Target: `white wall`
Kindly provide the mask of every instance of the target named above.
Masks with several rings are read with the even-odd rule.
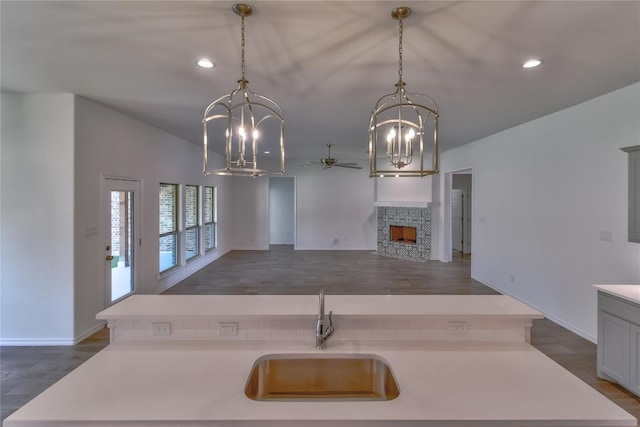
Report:
[[[91,334],[101,323],[96,321],[95,314],[104,308],[104,247],[109,238],[101,228],[101,185],[104,176],[139,179],[142,183],[142,246],[137,248],[139,280],[137,292],[149,294],[161,292],[225,253],[231,248],[231,226],[230,177],[203,176],[201,148],[92,101],[71,95],[16,95],[2,94],[2,251],[0,255],[2,304],[1,344],[72,344]],[[218,190],[218,249],[183,265],[165,277],[158,277],[158,187],[160,182],[216,186]],[[212,162],[220,162],[220,158],[212,153]],[[98,229],[98,234],[84,232],[88,229]]]
[[[104,297],[102,283],[104,245],[110,240],[103,229],[95,236],[85,237],[81,230],[93,226],[100,226],[101,205],[100,188],[103,176],[142,179],[142,247],[137,247],[139,275],[139,293],[152,294],[161,292],[230,250],[229,232],[225,227],[231,220],[228,204],[228,192],[229,178],[202,174],[202,151],[200,147],[87,99],[77,97],[75,122],[76,138],[76,248],[75,263],[76,285],[76,336],[82,335],[97,325],[95,314],[103,308]],[[180,268],[166,276],[158,277],[158,190],[160,182],[182,184],[218,186],[218,201],[221,208],[218,213],[218,249],[187,263],[182,260]],[[211,162],[219,162],[219,156],[211,154]]]
[[[269,178],[265,176],[255,178],[240,176],[231,178],[232,195],[231,200],[233,216],[233,250],[269,250],[269,210],[268,206],[269,190]]]
[[[334,167],[330,169],[324,169],[320,167],[309,167],[307,168],[291,168],[291,173],[296,173],[296,206],[297,224],[296,237],[297,241],[296,248],[308,250],[325,250],[329,249],[346,250],[376,250],[376,212],[373,203],[373,190],[374,180],[368,177],[368,170],[362,170]]]
[[[294,245],[295,229],[295,177],[290,177],[282,176],[280,177],[270,177],[269,182],[269,228],[270,244],[276,244],[280,245],[285,244],[290,245]]]
[[[445,173],[473,167],[474,200],[472,254],[472,277],[506,294],[510,294],[539,309],[559,323],[593,341],[596,336],[596,293],[591,284],[600,283],[640,283],[640,244],[626,242],[627,218],[627,157],[619,148],[636,144],[640,138],[640,83],[625,88],[444,153],[441,157],[441,176],[434,181],[434,226],[440,231],[444,228]],[[445,236],[439,232],[434,237],[433,257],[443,259]],[[614,242],[600,241],[600,231],[613,231]]]
[[[376,250],[376,218],[373,203],[373,190],[374,180],[368,177],[368,170],[360,170],[335,167],[327,171],[321,167],[297,167],[303,161],[290,161],[286,168],[286,176],[295,177],[296,250]],[[232,177],[233,248],[240,250],[267,250],[269,246],[269,177],[250,178],[246,177]],[[274,168],[263,161],[264,166]]]
[[[297,167],[303,161],[291,161],[286,167],[286,176],[296,176],[296,250],[375,250],[377,245],[377,219],[373,201],[430,202],[432,188],[431,177],[419,178],[369,178],[368,169],[354,169],[335,167],[328,169],[320,167]],[[257,250],[267,250],[269,244],[268,181],[265,177],[251,178],[233,177],[234,249]],[[366,167],[366,162],[361,159],[345,159],[344,162],[356,162]]]
[[[2,93],[1,150],[1,208],[0,299],[0,341],[6,344],[27,344],[33,341],[54,345],[71,343],[73,338],[74,306],[74,278],[73,259],[74,225],[74,150],[74,131],[73,127],[74,97],[68,94],[22,95]]]
[[[374,185],[374,200],[378,202],[390,202],[394,201],[401,202],[432,202],[432,176],[422,177],[423,178],[409,177],[388,177],[371,179]]]

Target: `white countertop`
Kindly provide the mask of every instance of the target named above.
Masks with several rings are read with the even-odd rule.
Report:
[[[154,344],[112,344],[6,419],[4,427],[30,427],[48,425],[141,425],[158,425],[263,426],[309,426],[312,419],[324,426],[471,426],[636,426],[636,419],[535,349],[525,343],[490,344],[431,343],[402,348],[345,344],[331,347],[323,352],[318,352],[300,344],[268,345]],[[246,397],[243,390],[253,362],[265,353],[377,353],[389,362],[400,388],[400,397],[388,402],[257,402]]]
[[[318,316],[318,295],[134,295],[99,313],[96,318],[108,320],[157,318],[159,314],[167,318],[219,316]],[[513,319],[521,318],[532,319],[544,318],[542,313],[506,295],[325,295],[325,311],[333,311],[334,315],[370,316],[374,317],[389,316],[442,316],[493,317],[508,316]]]
[[[640,304],[640,284],[638,285],[594,285],[598,290],[623,299],[636,304]]]

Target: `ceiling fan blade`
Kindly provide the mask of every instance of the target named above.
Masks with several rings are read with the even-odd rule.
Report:
[[[329,169],[334,166],[356,169],[363,169],[358,164],[353,162],[343,163],[338,163],[337,159],[331,157],[331,150],[332,144],[327,144],[328,150],[328,156],[325,158],[321,158],[319,162],[313,161],[309,161],[302,165],[298,165],[301,167],[306,167],[315,164],[321,164],[323,167],[323,169]]]

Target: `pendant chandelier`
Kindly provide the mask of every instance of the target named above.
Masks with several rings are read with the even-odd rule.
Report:
[[[392,11],[391,16],[399,22],[399,78],[395,92],[381,97],[377,102],[372,112],[369,124],[369,147],[370,177],[401,176],[421,177],[439,173],[438,146],[438,110],[435,102],[430,96],[406,92],[403,77],[403,19],[410,15],[411,9],[407,7],[398,7]],[[379,161],[384,166],[379,166]]]
[[[255,177],[270,174],[284,174],[284,121],[281,108],[272,100],[249,90],[245,74],[245,18],[253,13],[252,6],[240,3],[233,6],[233,11],[241,17],[241,78],[236,82],[240,85],[229,94],[216,99],[206,108],[203,119],[204,152],[203,159],[203,174],[246,176]],[[265,154],[272,150],[260,145],[264,141],[279,139],[279,165],[268,169],[258,163],[259,149]],[[208,170],[208,151],[210,143],[218,146],[224,143],[226,164],[224,168],[212,171]]]

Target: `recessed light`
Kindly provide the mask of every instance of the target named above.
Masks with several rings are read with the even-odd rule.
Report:
[[[543,62],[539,59],[529,59],[521,66],[524,68],[533,68],[538,66]]]
[[[215,66],[215,65],[212,61],[207,58],[203,58],[197,61],[198,66],[199,66],[203,68],[214,68]]]
[[[270,154],[270,151],[264,151],[264,154]]]

